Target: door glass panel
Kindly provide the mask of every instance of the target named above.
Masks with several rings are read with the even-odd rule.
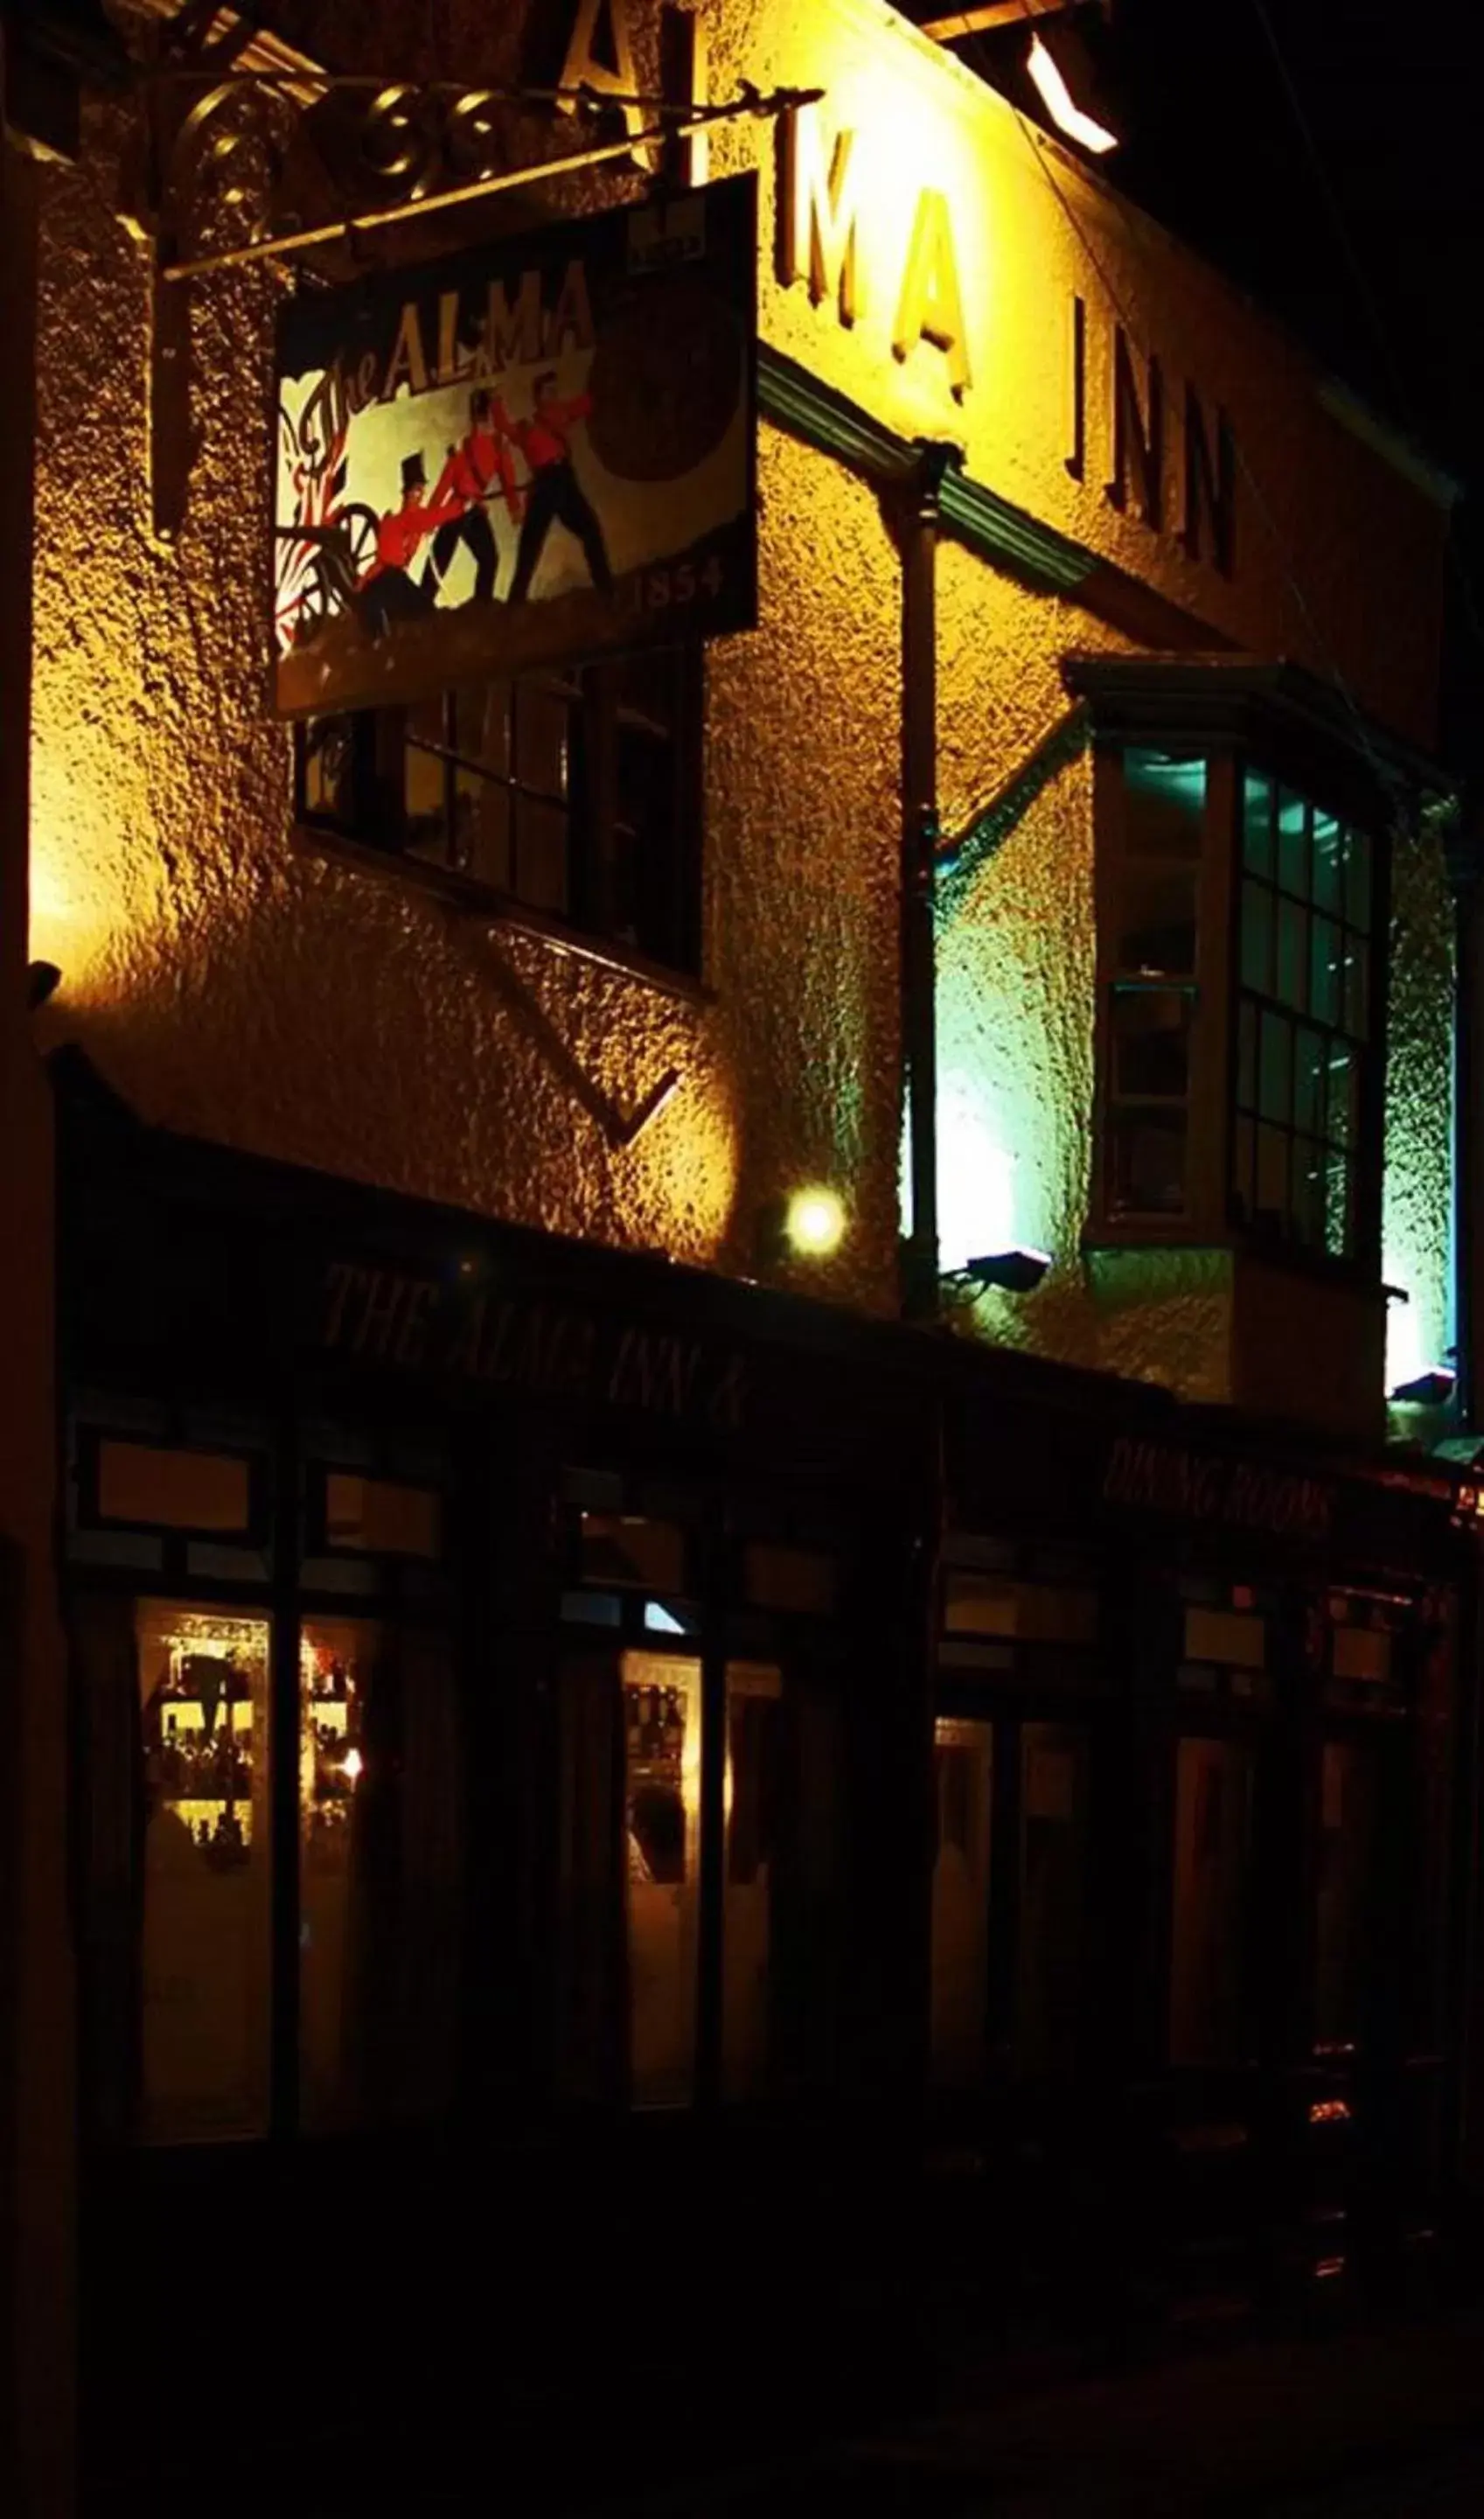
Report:
[[[356,2045],[348,2016],[353,1968],[347,1949],[353,1902],[359,1906],[365,1858],[364,1794],[356,1798],[365,1774],[363,1719],[373,1632],[350,1622],[317,1621],[301,1636],[299,1739],[301,2106],[306,2125],[321,2126],[355,2113],[352,2095]]]
[[[300,2105],[309,2129],[436,2116],[453,2097],[458,2009],[462,1780],[454,1670],[445,1640],[435,1630],[389,1631],[367,1622],[314,1616],[301,1629],[299,1677]]]
[[[1089,1741],[1084,1727],[1029,1722],[1021,1729],[1021,1904],[1016,2044],[1018,2069],[1026,2075],[1068,2072],[1076,2064],[1085,1991]]]
[[[1327,1742],[1322,1754],[1320,1862],[1317,1925],[1315,2031],[1320,2043],[1355,2042],[1363,2034],[1372,1898],[1376,1846],[1377,1795],[1374,1753],[1361,1746]]]
[[[701,1671],[699,1662],[635,1652],[623,1657],[627,1912],[630,1993],[630,2071],[633,2099],[637,2106],[686,2105],[693,2092],[699,1869],[699,1806],[701,1733]]]
[[[145,1601],[139,1605],[137,1629],[146,1811],[143,1935],[142,2132],[151,2141],[254,2137],[266,2132],[269,2056],[270,1913],[268,1731],[268,1622],[206,1609]]]
[[[944,2088],[971,2088],[982,2079],[986,2057],[991,1758],[991,1727],[987,1722],[940,1718],[935,1728],[935,1767],[937,1821],[932,1924],[932,2067],[935,2084]]]
[[[757,2097],[766,2085],[770,2062],[770,1969],[773,1917],[777,1888],[782,1681],[775,1666],[731,1663],[726,1670],[727,1736],[724,1786],[725,1833],[722,2058],[723,2090],[730,2100]]]
[[[1246,2047],[1245,1991],[1253,1773],[1252,1752],[1235,1744],[1186,1737],[1177,1746],[1170,2015],[1171,2060],[1177,2064],[1207,2065],[1241,2062]]]

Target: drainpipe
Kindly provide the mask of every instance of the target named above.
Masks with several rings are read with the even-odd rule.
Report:
[[[923,441],[910,478],[902,549],[902,732],[900,908],[901,1009],[912,1226],[902,1246],[901,1302],[905,1318],[927,1321],[937,1316],[938,1290],[936,978],[934,915],[935,862],[938,845],[936,554],[940,521],[939,494],[945,469],[962,458],[953,445]]]

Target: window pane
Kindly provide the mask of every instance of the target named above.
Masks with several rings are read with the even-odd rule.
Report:
[[[1346,834],[1345,862],[1345,913],[1350,924],[1368,933],[1371,925],[1372,862],[1370,843],[1366,834],[1351,827]]]
[[[443,855],[448,845],[445,818],[446,771],[442,756],[410,739],[404,754],[404,807],[407,847]]]
[[[1285,896],[1279,896],[1276,906],[1278,932],[1278,958],[1276,994],[1287,1005],[1302,1010],[1307,1002],[1307,951],[1309,917],[1304,908]]]
[[[1092,1643],[1097,1633],[1098,1595],[1090,1588],[1032,1580],[1023,1580],[955,1567],[946,1569],[942,1624],[945,1633],[1010,1637],[1035,1642]]]
[[[1304,901],[1310,897],[1310,867],[1308,834],[1308,809],[1305,800],[1283,788],[1279,793],[1277,822],[1278,834],[1278,880],[1282,889]]]
[[[364,1860],[364,1834],[355,1802],[364,1772],[363,1714],[373,1631],[344,1622],[315,1621],[301,1639],[299,1777],[300,1890],[301,2103],[306,2123],[315,2128],[354,2116],[354,2038],[347,2036],[348,1937],[353,1844]]]
[[[1339,932],[1331,921],[1316,915],[1312,922],[1310,960],[1310,1009],[1319,1021],[1331,1025],[1337,1024],[1340,1018],[1340,978]]]
[[[1135,862],[1126,866],[1123,887],[1123,914],[1117,951],[1120,970],[1157,976],[1193,974],[1196,962],[1196,868],[1185,865]]]
[[[585,1512],[581,1516],[581,1572],[584,1583],[638,1589],[657,1594],[683,1594],[685,1587],[685,1549],[683,1528],[677,1524],[636,1516]]]
[[[248,1530],[250,1516],[249,1463],[243,1458],[105,1438],[100,1442],[98,1461],[98,1508],[103,1520],[202,1532],[240,1533]]]
[[[1258,1011],[1250,999],[1242,998],[1239,1008],[1237,1087],[1237,1099],[1240,1106],[1248,1111],[1255,1109]]]
[[[1343,953],[1343,1020],[1345,1029],[1358,1039],[1365,1039],[1368,1027],[1368,984],[1369,945],[1361,936],[1352,933],[1345,936]]]
[[[722,2067],[724,2095],[734,2100],[756,2096],[766,2086],[773,2046],[770,2029],[773,1922],[777,1897],[782,1737],[781,1675],[775,1667],[733,1663],[726,1670],[725,1862],[724,1867]]]
[[[440,1636],[411,1630],[396,1636],[364,1622],[314,1616],[301,1630],[299,1675],[300,2092],[304,2121],[311,2129],[431,2117],[446,2108],[453,2092],[458,2011],[461,1771],[453,1662]]]
[[[1345,1043],[1337,1040],[1331,1044],[1328,1057],[1329,1092],[1327,1133],[1338,1144],[1347,1146],[1353,1143],[1356,1131],[1359,1075],[1359,1054]]]
[[[1320,907],[1336,913],[1342,908],[1344,876],[1344,831],[1334,817],[1315,809],[1313,817],[1313,898]]]
[[[1296,1233],[1307,1248],[1323,1248],[1326,1185],[1326,1154],[1323,1145],[1311,1138],[1297,1137],[1292,1144],[1292,1213]]]
[[[701,1672],[700,1663],[631,1652],[623,1657],[626,1756],[627,1914],[630,1992],[630,2085],[635,2106],[687,2104],[693,2088],[699,1869],[699,1800],[701,1743]]]
[[[1333,1256],[1344,1256],[1352,1250],[1354,1234],[1354,1163],[1349,1155],[1331,1151],[1327,1158],[1325,1248]]]
[[[1367,1981],[1374,1956],[1373,1911],[1377,1848],[1379,1799],[1374,1750],[1365,1746],[1326,1742],[1322,1755],[1321,1799],[1322,1823],[1317,1924],[1315,2034],[1326,2044],[1356,2041],[1364,2033]]]
[[[1243,984],[1268,994],[1273,994],[1273,896],[1261,885],[1249,880],[1243,885],[1241,968]]]
[[[355,819],[355,720],[347,715],[310,721],[301,729],[304,812],[309,816],[350,826]]]
[[[1323,1037],[1301,1025],[1295,1034],[1293,1071],[1293,1124],[1301,1130],[1315,1136],[1325,1132],[1326,1050]]]
[[[569,793],[570,751],[575,701],[569,689],[561,685],[527,678],[517,684],[515,693],[515,756],[514,774],[522,786],[551,800],[564,801]]]
[[[1334,1627],[1331,1643],[1331,1670],[1335,1677],[1385,1685],[1391,1679],[1392,1636],[1386,1629],[1342,1625]]]
[[[1256,1132],[1256,1187],[1255,1210],[1257,1222],[1278,1226],[1286,1221],[1288,1205],[1288,1139],[1286,1132],[1275,1127],[1259,1126]]]
[[[559,915],[568,909],[568,818],[563,809],[518,794],[515,800],[515,869],[512,890],[526,906]]]
[[[252,2137],[267,2131],[270,1921],[267,1620],[162,1603],[140,1603],[137,1617],[146,1820],[142,1941],[142,2132],[149,2141]]]
[[[1186,993],[1115,990],[1113,1001],[1115,1089],[1120,1095],[1184,1097],[1188,1086],[1191,1001]]]
[[[510,712],[513,686],[506,680],[465,687],[453,693],[453,748],[462,760],[483,769],[493,778],[502,781],[510,775]]]
[[[1271,879],[1274,869],[1273,817],[1274,801],[1273,781],[1248,770],[1244,777],[1244,856],[1245,864],[1254,872]]]
[[[1255,1155],[1255,1131],[1250,1120],[1241,1120],[1235,1125],[1233,1144],[1233,1184],[1235,1215],[1239,1222],[1251,1222],[1254,1213],[1253,1170]]]
[[[355,1472],[329,1471],[326,1482],[326,1534],[329,1547],[374,1554],[436,1558],[440,1551],[440,1500],[436,1488],[375,1478]]]
[[[455,773],[452,863],[459,870],[503,891],[509,888],[509,845],[510,792],[503,784],[460,769]]]
[[[935,2084],[941,2088],[971,2088],[982,2080],[986,2063],[991,1786],[991,1727],[984,1721],[938,1719],[934,1733],[937,1832],[933,1881],[932,1939],[932,2067]]]
[[[744,1596],[750,1606],[788,1613],[828,1615],[835,1607],[836,1583],[835,1560],[825,1554],[770,1543],[748,1544],[744,1552],[743,1578]]]
[[[1187,1737],[1177,1749],[1170,2018],[1170,2058],[1176,2064],[1210,2065],[1244,2061],[1246,2043],[1245,1964],[1248,1918],[1253,1769],[1250,1751],[1228,1743]]]
[[[1131,856],[1192,858],[1199,856],[1205,800],[1206,774],[1204,758],[1180,755],[1147,747],[1129,747],[1124,751],[1125,849]]]
[[[1261,1026],[1258,1112],[1266,1119],[1287,1123],[1290,1117],[1292,1097],[1291,1027],[1284,1016],[1264,1010]]]
[[[1184,1655],[1188,1660],[1206,1661],[1261,1670],[1266,1664],[1266,1624],[1262,1616],[1252,1613],[1191,1605],[1185,1611]]]
[[[1074,2067],[1086,2007],[1088,1774],[1088,1737],[1081,1727],[1027,1722],[1022,1729],[1021,1926],[1017,1990],[1016,2061],[1020,2073],[1033,2075],[1069,2071]]]
[[[643,648],[616,660],[611,668],[615,704],[621,724],[638,722],[656,735],[675,731],[681,712],[681,688],[690,661],[683,650],[675,648]]]
[[[1132,1215],[1181,1214],[1185,1205],[1186,1126],[1184,1117],[1124,1109],[1113,1113],[1112,1124],[1113,1205],[1117,1213]]]

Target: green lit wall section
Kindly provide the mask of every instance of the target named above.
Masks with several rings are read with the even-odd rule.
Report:
[[[1392,859],[1391,972],[1388,1004],[1385,1162],[1382,1219],[1384,1279],[1409,1298],[1388,1307],[1386,1377],[1388,1391],[1450,1359],[1456,1334],[1453,1307],[1453,1033],[1456,973],[1452,904],[1442,833],[1435,820],[1396,837]]]
[[[1094,990],[1090,765],[1079,748],[1002,834],[946,886],[938,920],[938,1169],[940,1261],[945,1273],[978,1257],[1022,1243],[1052,1254],[1053,1268],[1033,1298],[985,1295],[977,1307],[981,1324],[991,1336],[1057,1350],[1056,1315],[1066,1302],[1084,1303],[1079,1250],[1087,1209],[1090,1155],[1087,1123],[1092,1104]]]

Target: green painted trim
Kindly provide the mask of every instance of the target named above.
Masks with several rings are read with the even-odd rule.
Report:
[[[777,349],[760,343],[758,355],[759,405],[764,418],[878,481],[899,483],[910,479],[918,466],[922,447],[878,423],[862,409]],[[1053,531],[950,464],[942,476],[938,498],[943,524],[955,539],[1014,574],[1046,591],[1065,593],[1086,582],[1100,566],[1093,552]]]
[[[871,419],[869,415],[781,352],[760,343],[758,353],[758,403],[764,416],[824,452],[832,454],[874,478],[905,481],[914,470],[918,453],[914,446]]]
[[[1099,564],[1091,552],[1051,530],[982,484],[952,468],[942,478],[939,503],[943,521],[962,543],[996,559],[1038,584],[1065,593],[1084,583]]]
[[[1060,719],[1017,772],[957,837],[940,847],[935,862],[934,917],[938,929],[948,925],[964,905],[976,879],[1054,776],[1084,749],[1090,730],[1089,713],[1079,701]]]

